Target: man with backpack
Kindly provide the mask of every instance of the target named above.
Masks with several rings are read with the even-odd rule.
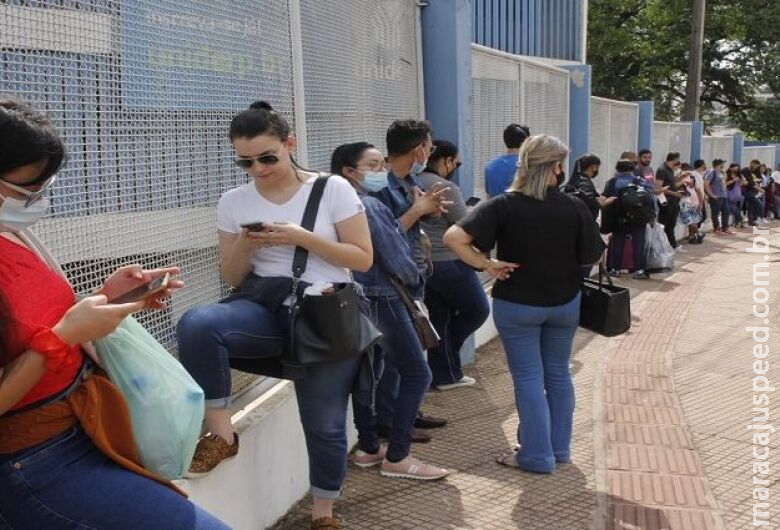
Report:
[[[617,174],[606,183],[604,197],[616,197],[617,201],[610,205],[605,211],[604,220],[609,219],[613,227],[610,245],[611,263],[609,264],[611,276],[619,277],[622,264],[627,235],[631,237],[635,270],[633,279],[648,279],[649,275],[646,270],[645,243],[646,225],[655,218],[655,198],[653,184],[643,177],[634,174],[635,163],[629,160],[620,160],[616,166]]]

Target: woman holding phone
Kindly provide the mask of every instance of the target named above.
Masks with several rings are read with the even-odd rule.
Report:
[[[186,312],[177,327],[180,360],[206,392],[206,424],[210,433],[200,441],[188,476],[195,477],[208,473],[221,462],[238,454],[238,437],[234,434],[228,408],[231,396],[230,357],[248,359],[278,356],[280,343],[288,337],[289,329],[288,296],[291,292],[293,255],[297,245],[309,251],[308,263],[300,282],[307,284],[349,283],[353,281],[349,270],[366,271],[372,266],[373,252],[364,207],[352,186],[341,176],[329,176],[312,232],[299,226],[317,174],[299,168],[292,156],[296,143],[288,122],[267,103],[257,102],[233,118],[229,133],[236,155],[236,164],[247,172],[249,182],[222,195],[217,208],[217,226],[222,276],[229,285],[238,288],[245,280],[273,286],[257,299],[234,298],[222,303],[196,307]],[[313,497],[312,528],[333,530],[339,526],[332,513],[334,501],[339,497],[346,473],[347,447],[346,423],[348,400],[360,363],[360,355],[345,360],[308,366],[305,377],[294,382],[299,410],[308,450],[311,490]],[[263,222],[262,231],[251,231],[241,225]],[[281,297],[269,295],[272,290],[281,291]]]
[[[77,302],[72,288],[29,229],[46,214],[48,203],[46,195],[65,157],[65,147],[47,119],[27,105],[11,99],[0,99],[0,236],[0,492],[0,521],[6,528],[62,528],[227,529],[225,525],[190,502],[171,484],[142,468],[133,442],[128,408],[117,388],[102,375],[92,373],[89,342],[111,334],[126,316],[141,310],[165,308],[161,299],[183,284],[173,279],[164,290],[132,302],[120,304],[108,302],[140,286],[179,271],[175,268],[147,271],[136,265],[122,267],[109,277],[98,292]]]

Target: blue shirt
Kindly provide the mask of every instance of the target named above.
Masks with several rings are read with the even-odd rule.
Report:
[[[494,197],[504,193],[513,181],[517,170],[517,163],[519,156],[518,154],[506,154],[498,157],[492,160],[486,165],[484,173],[485,175],[485,189],[490,197]]]
[[[717,170],[711,169],[704,175],[704,180],[710,183],[711,190],[714,195],[719,198],[722,198],[728,196],[725,187],[725,174],[723,177]]]

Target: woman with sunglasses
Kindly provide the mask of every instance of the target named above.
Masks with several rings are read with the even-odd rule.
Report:
[[[460,260],[442,241],[444,233],[467,214],[467,209],[460,188],[451,178],[460,165],[457,146],[447,140],[434,140],[434,150],[428,160],[428,166],[419,178],[425,189],[431,189],[435,186],[447,190],[447,198],[451,203],[440,217],[424,217],[420,224],[430,240],[433,273],[425,285],[425,303],[429,310],[432,323],[441,336],[440,345],[428,351],[428,360],[433,376],[432,385],[441,391],[472,385],[477,381],[463,374],[460,356],[460,351],[466,339],[485,322],[490,312],[488,300],[483,287],[475,271]]]
[[[214,530],[229,528],[190,502],[171,484],[142,468],[133,440],[128,408],[121,393],[106,377],[93,373],[87,352],[92,352],[90,342],[110,335],[127,315],[145,309],[161,309],[165,305],[156,298],[125,304],[106,303],[112,298],[165,273],[178,273],[176,268],[145,271],[138,265],[123,267],[108,278],[98,293],[76,302],[74,292],[45,248],[28,229],[45,215],[49,200],[43,195],[51,186],[66,154],[62,141],[47,119],[24,103],[0,98],[0,296],[0,492],[0,524],[4,528],[70,529],[75,528],[120,528]],[[181,281],[172,281],[171,288],[181,287]]]
[[[289,299],[294,251],[298,245],[309,251],[306,270],[301,278],[302,284],[352,283],[350,270],[367,271],[372,265],[373,253],[368,225],[363,205],[352,186],[341,176],[330,176],[324,189],[313,232],[299,226],[317,175],[298,167],[292,156],[296,144],[287,121],[265,102],[258,102],[232,119],[229,133],[236,155],[236,163],[248,173],[249,182],[222,195],[217,208],[217,226],[222,276],[229,285],[238,288],[245,280],[269,286],[256,297],[237,297],[221,303],[192,308],[182,317],[177,329],[180,359],[204,390],[206,399],[206,424],[210,433],[199,442],[188,477],[197,477],[208,473],[222,461],[238,454],[238,438],[233,431],[229,409],[231,394],[230,358],[248,359],[279,356],[279,346],[289,334]],[[303,379],[296,380],[295,386],[300,416],[307,444],[312,497],[312,528],[332,530],[339,527],[332,513],[334,501],[339,497],[346,473],[347,453],[346,416],[349,395],[361,361],[358,356],[346,360],[309,366]]]

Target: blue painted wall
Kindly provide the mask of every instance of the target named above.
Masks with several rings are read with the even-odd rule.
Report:
[[[692,165],[694,161],[701,158],[702,138],[704,133],[703,122],[699,121],[692,122],[692,131],[690,157],[691,158],[690,162]]]
[[[471,0],[472,18],[472,40],[476,43],[515,54],[538,56],[577,61],[582,58],[582,22],[585,0]]]
[[[590,123],[591,114],[590,110],[591,100],[591,65],[571,64],[562,67],[571,71],[569,93],[569,137],[568,141],[570,152],[568,160],[570,174],[577,158],[588,153],[590,149],[589,141]]]
[[[652,139],[654,115],[654,101],[638,101],[639,109],[638,140],[638,149],[652,149]]]

